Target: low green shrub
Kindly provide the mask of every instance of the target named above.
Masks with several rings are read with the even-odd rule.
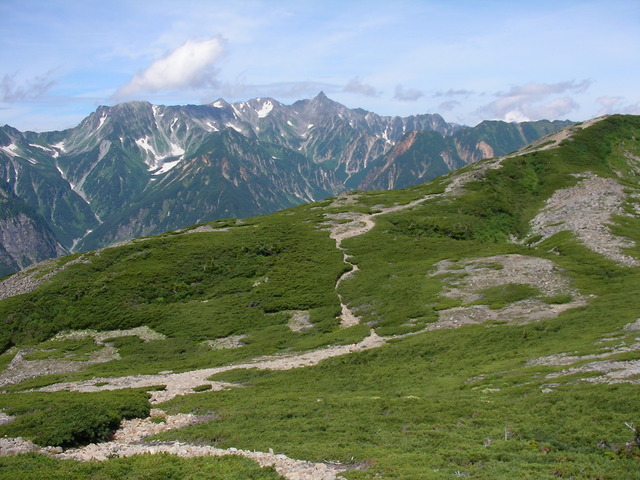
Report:
[[[115,458],[100,462],[81,462],[70,460],[58,460],[39,454],[31,453],[6,457],[0,457],[0,480],[84,480],[88,479],[99,480],[125,479],[154,480],[208,480],[212,479],[223,480],[283,480],[272,467],[261,468],[257,463],[249,459],[235,456],[184,458],[167,454],[146,454],[123,458]]]
[[[0,406],[7,413],[17,417],[10,423],[0,426],[0,435],[19,436],[29,439],[39,445],[70,447],[107,440],[123,419],[139,418],[148,416],[150,411],[149,395],[140,389],[91,393],[61,392],[51,393],[35,392],[0,395]]]
[[[500,309],[509,304],[522,300],[539,297],[540,290],[527,284],[508,283],[487,288],[478,292],[483,297],[471,303],[471,305],[487,305],[492,309]],[[558,302],[549,302],[553,304]]]

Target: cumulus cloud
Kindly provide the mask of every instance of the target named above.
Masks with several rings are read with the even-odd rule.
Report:
[[[580,82],[570,81],[548,84],[531,82],[524,85],[511,87],[509,91],[495,93],[497,99],[480,108],[478,112],[483,115],[507,121],[524,121],[542,119],[555,119],[563,117],[580,107],[570,95],[582,93],[590,86],[591,82],[586,79]]]
[[[224,43],[221,37],[217,36],[207,40],[201,41],[190,40],[163,57],[155,61],[146,69],[137,73],[130,81],[116,92],[115,97],[128,97],[143,92],[149,92],[153,93],[170,90],[185,88],[198,88],[217,84],[215,78],[214,63],[225,53]]]
[[[365,96],[372,97],[376,97],[380,96],[381,92],[377,91],[373,86],[363,83],[357,76],[348,82],[345,86],[343,90],[345,92],[360,94]]]
[[[25,101],[33,100],[38,98],[45,94],[56,82],[50,78],[51,72],[44,75],[35,77],[29,80],[21,82],[18,86],[16,81],[17,73],[11,74],[5,74],[0,83],[0,97],[4,103],[15,103]]]
[[[410,88],[406,88],[399,84],[396,86],[394,98],[401,101],[415,101],[424,96],[423,92],[415,89]]]

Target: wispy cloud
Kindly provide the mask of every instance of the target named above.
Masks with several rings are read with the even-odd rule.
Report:
[[[14,103],[28,101],[36,99],[45,94],[56,82],[51,77],[51,71],[45,74],[22,82],[18,85],[16,81],[17,73],[9,74],[5,74],[0,83],[0,97],[3,103]]]
[[[221,37],[217,36],[207,40],[201,41],[190,40],[163,57],[155,61],[146,69],[138,73],[125,85],[118,89],[115,95],[116,98],[124,98],[145,92],[153,93],[175,89],[207,87],[216,84],[214,64],[225,53],[224,42]]]
[[[598,115],[602,115],[614,113],[634,114],[635,115],[640,114],[640,102],[632,103],[628,103],[628,101],[625,97],[619,96],[605,96],[597,98],[597,102],[603,107],[599,110]]]
[[[446,97],[463,96],[468,97],[468,96],[473,94],[474,92],[469,90],[463,89],[453,90],[455,89],[450,89],[446,91],[445,92],[441,91],[436,92],[433,96],[436,97]]]
[[[439,104],[438,109],[440,111],[449,111],[453,110],[456,106],[460,105],[460,102],[453,100],[449,101],[446,101]]]
[[[496,93],[497,99],[479,109],[479,113],[486,116],[507,121],[524,121],[548,118],[560,118],[579,108],[579,104],[569,95],[583,93],[588,89],[591,83],[588,79],[580,82],[568,81],[550,84],[532,82],[518,86],[512,86],[509,91]],[[561,95],[565,96],[556,98]]]
[[[343,90],[344,92],[360,94],[369,97],[379,97],[381,94],[381,92],[377,90],[372,86],[362,82],[359,77],[354,77],[346,84]]]
[[[396,85],[394,98],[401,101],[416,101],[420,98],[424,96],[424,94],[422,91],[410,88],[406,88],[399,84]]]
[[[623,107],[621,111],[626,114],[640,115],[640,101],[634,104],[630,104]]]

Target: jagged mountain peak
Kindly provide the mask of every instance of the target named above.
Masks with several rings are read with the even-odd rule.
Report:
[[[154,105],[145,101],[126,102],[111,106],[100,106],[76,127],[60,132],[22,133],[8,126],[0,128],[0,175],[17,195],[42,215],[65,248],[90,248],[142,234],[149,235],[204,219],[261,214],[349,189],[394,188],[415,184],[504,149],[503,140],[508,137],[511,152],[539,136],[563,126],[549,123],[547,130],[529,133],[531,129],[500,123],[487,129],[486,139],[468,127],[446,123],[441,116],[428,114],[405,117],[382,116],[360,109],[351,109],[320,93],[313,98],[285,105],[270,97],[260,97],[233,103],[219,99],[207,105]],[[427,132],[431,135],[417,135],[406,153],[385,157],[402,138],[413,131]],[[176,215],[187,207],[177,205],[181,200],[190,203],[189,215]],[[206,179],[197,179],[204,165],[210,165]],[[222,171],[218,166],[223,160],[227,165]]]

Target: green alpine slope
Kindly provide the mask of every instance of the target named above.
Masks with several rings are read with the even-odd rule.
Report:
[[[0,478],[239,478],[452,479],[640,479],[640,302],[640,117],[616,115],[572,126],[514,154],[479,162],[419,186],[397,191],[357,192],[247,220],[221,220],[108,248],[49,261],[6,279],[0,286],[0,446],[5,449],[17,437],[56,448],[0,458]],[[120,422],[128,427],[111,437]]]

